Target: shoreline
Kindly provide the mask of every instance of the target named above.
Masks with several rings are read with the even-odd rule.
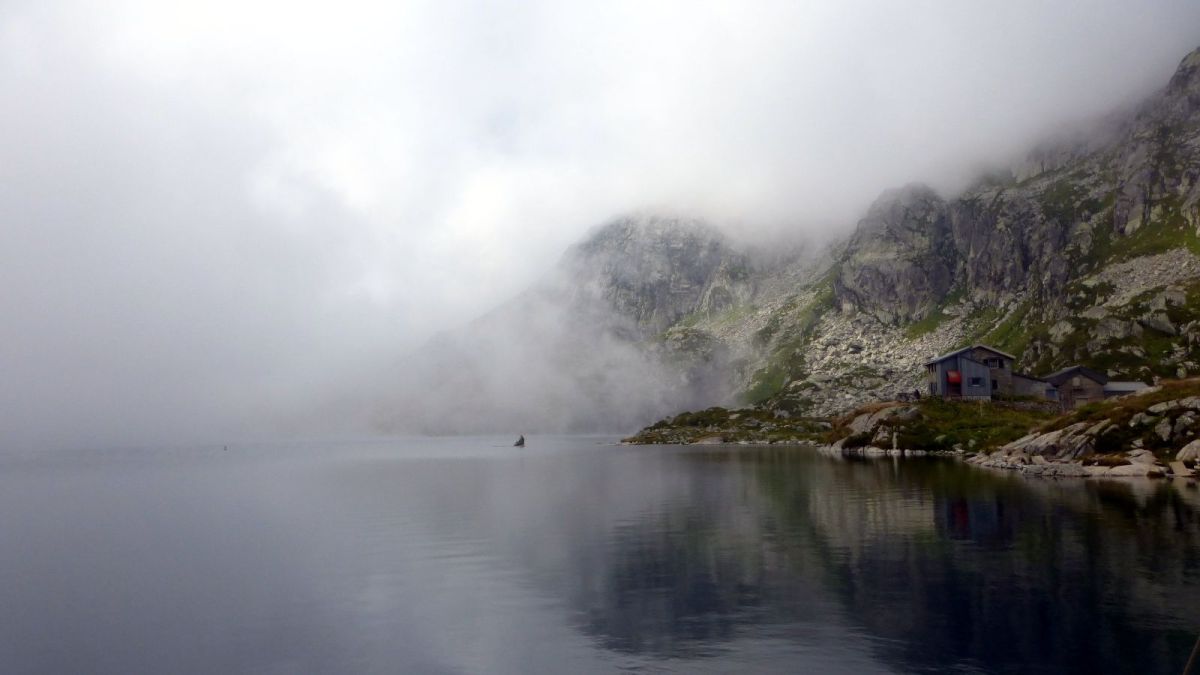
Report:
[[[688,447],[715,446],[808,448],[826,456],[870,458],[950,458],[978,468],[1009,472],[1037,478],[1143,478],[1183,481],[1188,487],[1198,487],[1200,476],[1190,470],[1185,474],[1175,473],[1172,467],[1160,463],[1147,451],[1131,450],[1135,455],[1128,464],[1086,464],[1084,459],[1060,460],[1046,458],[1040,455],[1006,454],[1001,451],[991,454],[971,454],[961,450],[926,450],[922,449],[884,448],[874,446],[842,447],[841,441],[832,444],[803,440],[748,440],[726,441],[715,435],[685,443],[641,443],[621,441],[618,446],[645,446]]]

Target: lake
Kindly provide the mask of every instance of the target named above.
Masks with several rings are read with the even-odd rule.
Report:
[[[780,672],[846,673],[977,672],[1180,673],[1200,630],[1200,495],[1196,489],[1161,481],[1047,481],[991,472],[944,459],[845,460],[800,447],[618,447],[610,437],[531,437],[527,449],[508,448],[511,438],[404,439],[22,454],[0,457],[0,672],[211,673],[377,672],[381,673]]]

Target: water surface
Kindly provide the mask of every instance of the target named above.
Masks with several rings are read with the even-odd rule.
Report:
[[[54,453],[0,457],[0,670],[7,672],[350,672],[509,673],[552,672],[1083,672],[1179,673],[1200,630],[1200,494],[1165,482],[1051,482],[998,474],[944,460],[842,460],[799,448],[613,448],[610,438],[532,437],[523,451],[506,446],[510,439],[463,438]]]

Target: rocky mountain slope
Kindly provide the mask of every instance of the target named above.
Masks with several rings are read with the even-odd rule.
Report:
[[[747,399],[778,407],[824,413],[919,386],[922,360],[974,341],[988,342],[1017,355],[1020,368],[1038,374],[1072,363],[1087,364],[1116,378],[1152,381],[1159,377],[1183,377],[1200,369],[1200,257],[1200,49],[1185,57],[1165,88],[1133,111],[1073,137],[1038,147],[1022,168],[987,177],[958,197],[946,198],[919,184],[886,192],[873,204],[826,277],[795,294],[796,300],[763,325],[763,363],[746,384]]]
[[[631,428],[682,410],[734,403],[753,404],[778,416],[827,416],[922,386],[924,360],[978,340],[1016,354],[1019,368],[1037,375],[1077,362],[1119,379],[1153,380],[1200,373],[1200,49],[1185,58],[1163,89],[1140,106],[1035,148],[1021,166],[986,176],[960,195],[947,197],[917,183],[888,191],[875,200],[848,239],[829,248],[799,243],[756,250],[732,241],[704,221],[645,214],[614,220],[568,251],[551,277],[514,301],[436,343],[399,368],[395,379],[420,385],[380,407],[381,427],[405,428],[395,420],[426,420],[420,430],[498,429],[563,430]]]
[[[594,230],[584,241],[568,250],[548,277],[518,297],[461,328],[443,334],[397,364],[389,373],[387,393],[380,396],[373,413],[373,426],[388,432],[456,433],[506,430],[531,432],[608,431],[631,428],[676,410],[732,400],[737,390],[728,344],[712,334],[687,329],[697,317],[725,315],[749,301],[761,276],[748,255],[708,223],[693,219],[644,214],[617,219]]]

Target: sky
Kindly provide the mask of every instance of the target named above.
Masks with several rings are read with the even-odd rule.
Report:
[[[146,1],[3,0],[0,4],[0,394],[0,445],[19,447],[220,440],[268,431],[350,373],[390,359],[512,297],[546,274],[566,247],[599,222],[634,210],[658,209],[704,216],[748,237],[759,231],[818,237],[849,232],[880,190],[919,179],[952,193],[986,166],[1011,162],[1050,131],[1141,98],[1164,85],[1180,58],[1200,44],[1200,2],[1171,2],[662,2],[319,2],[262,0]]]

